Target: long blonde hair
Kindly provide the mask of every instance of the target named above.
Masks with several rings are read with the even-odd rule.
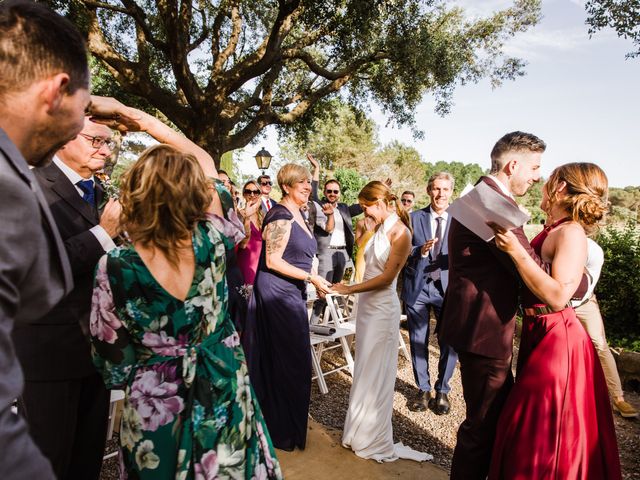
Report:
[[[608,180],[603,170],[595,164],[583,162],[584,163],[570,163],[557,167],[551,174],[549,179],[544,186],[548,197],[548,211],[556,204],[561,208],[569,212],[572,220],[582,225],[586,232],[590,233],[597,229],[604,218],[609,208],[608,195]],[[560,200],[557,196],[557,190],[561,182],[565,182],[567,195]]]
[[[396,195],[392,193],[388,186],[384,183],[379,181],[371,181],[359,192],[358,201],[368,206],[375,204],[378,200],[382,200],[386,205],[395,204],[395,209],[397,214],[408,229],[412,232],[411,222],[409,216],[405,210],[401,205]]]
[[[179,260],[179,244],[190,238],[198,221],[205,218],[206,210],[212,201],[211,184],[194,156],[180,152],[171,146],[162,144],[151,147],[144,151],[136,163],[123,175],[121,183],[121,196],[122,210],[120,220],[131,241],[148,247],[152,246],[158,248],[167,258],[170,263],[177,267]]]
[[[257,213],[257,223],[258,223],[257,227],[259,230],[262,228],[262,224],[264,216],[264,211],[263,213],[262,208],[258,208]],[[243,197],[244,195],[244,191],[247,187],[249,185],[254,185],[257,190],[260,191],[260,186],[257,181],[252,179],[253,180],[249,180],[244,184],[243,189]],[[261,195],[259,193],[258,201],[262,202],[261,198]]]

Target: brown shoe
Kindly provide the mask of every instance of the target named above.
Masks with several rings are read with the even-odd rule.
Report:
[[[630,404],[623,400],[621,401],[613,401],[613,407],[614,411],[618,412],[622,417],[627,418],[634,418],[638,417],[638,411],[631,406]]]
[[[409,403],[408,407],[410,411],[419,412],[428,410],[429,399],[431,398],[431,393],[425,391],[419,390],[417,394],[415,399]]]

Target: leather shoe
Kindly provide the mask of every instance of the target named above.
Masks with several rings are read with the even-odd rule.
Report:
[[[450,409],[450,403],[447,394],[441,392],[437,392],[435,398],[429,402],[429,407],[435,414],[440,415],[444,415],[449,413]]]
[[[428,409],[429,403],[431,397],[431,393],[427,391],[423,391],[419,390],[415,398],[408,406],[409,410],[417,412],[425,411]]]

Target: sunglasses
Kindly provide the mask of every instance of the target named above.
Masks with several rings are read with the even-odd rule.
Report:
[[[401,199],[401,203],[405,204],[406,203],[413,203],[413,200],[409,199]]]
[[[266,181],[261,182],[261,185],[264,186],[271,186],[272,184],[272,182],[270,181]]]
[[[340,192],[340,190],[334,190],[326,189],[325,192],[327,194],[339,194]]]
[[[244,189],[243,192],[244,195],[259,195],[261,194],[260,190]]]

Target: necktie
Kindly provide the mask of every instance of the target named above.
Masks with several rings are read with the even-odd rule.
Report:
[[[265,203],[266,203],[266,208],[268,212],[272,207],[270,199],[267,199]]]
[[[437,225],[435,234],[435,238],[438,239],[433,248],[432,254],[432,258],[435,260],[440,253],[442,248],[443,241],[442,236],[443,235],[442,228],[442,223],[443,217],[436,217],[436,221]]]
[[[442,248],[443,239],[442,236],[443,235],[442,228],[442,217],[436,217],[436,221],[437,225],[435,234],[434,238],[437,238],[437,241],[434,246],[431,252],[431,263],[433,270],[429,271],[428,275],[434,282],[440,279],[441,275],[441,269],[437,262]]]
[[[88,203],[93,206],[95,206],[95,199],[94,184],[93,180],[81,180],[75,184],[84,192],[82,198]]]

